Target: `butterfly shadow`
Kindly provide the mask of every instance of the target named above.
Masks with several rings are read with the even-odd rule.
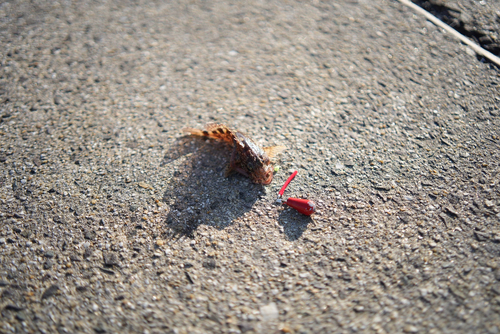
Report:
[[[165,155],[162,164],[162,168],[169,168],[172,176],[166,186],[162,199],[169,209],[165,222],[167,237],[175,238],[194,237],[199,226],[205,224],[220,229],[227,227],[237,218],[251,210],[256,201],[264,195],[264,189],[262,185],[252,183],[249,179],[239,174],[233,174],[228,177],[224,175],[233,149],[226,144],[209,139],[195,137],[187,135],[178,139],[172,147]]]
[[[300,213],[291,207],[286,206],[280,213],[278,217],[278,223],[283,227],[283,231],[286,237],[289,241],[293,241],[298,240],[307,229],[309,225],[313,223],[313,219],[309,216],[304,215]]]

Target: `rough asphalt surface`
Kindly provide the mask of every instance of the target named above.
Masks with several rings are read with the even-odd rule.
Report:
[[[498,68],[477,58],[472,51],[396,1],[384,0],[307,2],[284,1],[215,1],[74,1],[5,2],[0,7],[0,227],[0,332],[114,333],[123,332],[148,333],[498,333],[500,329],[500,101]],[[223,176],[231,151],[222,143],[184,136],[179,130],[215,121],[243,131],[263,146],[285,145],[289,148],[275,161],[280,168],[270,186],[255,185],[242,175]],[[309,198],[318,204],[318,211],[311,219],[274,203],[277,192],[292,170],[300,171],[284,196]]]

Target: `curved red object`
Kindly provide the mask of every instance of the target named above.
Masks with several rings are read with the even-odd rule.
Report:
[[[297,175],[298,171],[294,171],[284,184],[279,192],[279,199],[284,193],[284,192],[288,185],[296,175]]]
[[[316,206],[314,202],[310,200],[306,199],[288,198],[285,204],[295,209],[301,213],[308,216],[314,213],[315,211]]]

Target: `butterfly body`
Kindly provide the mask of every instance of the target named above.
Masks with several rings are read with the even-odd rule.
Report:
[[[278,146],[262,148],[258,145],[248,136],[239,131],[233,130],[223,124],[208,123],[205,130],[191,129],[193,128],[184,129],[184,131],[194,135],[212,138],[226,142],[233,148],[230,162],[226,171],[226,176],[235,171],[250,178],[254,183],[263,184],[270,184],[273,178],[273,167],[269,158],[285,149],[283,146]]]

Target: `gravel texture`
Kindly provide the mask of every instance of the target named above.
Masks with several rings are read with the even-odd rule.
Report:
[[[0,4],[0,292],[0,332],[165,333],[498,333],[500,329],[500,107],[498,69],[477,59],[472,51],[399,3],[386,0],[326,2],[166,1],[17,1]],[[201,127],[212,120],[246,132],[262,146],[285,145],[289,148],[275,162],[280,168],[270,186],[255,185],[242,175],[222,176],[231,152],[225,144],[181,135],[182,127]],[[277,191],[295,168],[300,172],[284,195],[315,200],[319,211],[310,218],[275,203]]]

